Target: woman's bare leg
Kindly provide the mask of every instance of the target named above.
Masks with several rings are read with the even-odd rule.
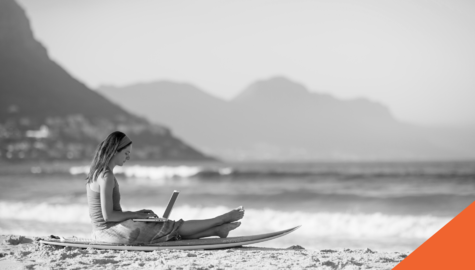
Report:
[[[186,221],[179,227],[178,233],[183,237],[191,236],[204,231],[223,224],[233,222],[243,218],[244,214],[244,210],[241,206],[227,213],[211,219],[199,220],[192,220]]]
[[[192,235],[182,236],[184,240],[185,239],[197,239],[205,237],[215,236],[219,236],[221,238],[226,238],[231,230],[233,230],[240,226],[241,222],[231,222],[233,223],[228,223],[208,229],[198,233]]]

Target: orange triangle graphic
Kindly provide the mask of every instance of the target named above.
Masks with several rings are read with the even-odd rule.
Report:
[[[465,209],[441,229],[407,257],[394,268],[394,270],[411,270],[415,269],[420,270],[427,269],[434,270],[441,269],[445,270],[454,269],[460,270],[467,269],[475,269],[475,201]]]

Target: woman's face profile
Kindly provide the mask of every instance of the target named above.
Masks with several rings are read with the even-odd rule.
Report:
[[[116,153],[114,157],[116,165],[121,166],[128,160],[130,160],[130,156],[132,151],[132,145],[130,145],[128,146],[122,150],[117,152]]]

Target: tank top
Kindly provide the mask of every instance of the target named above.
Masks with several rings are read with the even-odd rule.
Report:
[[[93,191],[88,184],[86,184],[88,205],[89,205],[89,215],[91,219],[92,225],[93,230],[103,230],[111,227],[120,222],[107,222],[105,221],[102,213],[100,192]],[[120,204],[120,197],[119,186],[117,181],[114,176],[115,185],[113,189],[112,195],[113,205],[113,211],[122,211]],[[110,170],[106,169],[104,175],[111,172]]]

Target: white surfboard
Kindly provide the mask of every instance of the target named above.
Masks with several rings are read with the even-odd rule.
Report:
[[[232,237],[226,238],[208,238],[188,240],[171,241],[147,245],[118,245],[96,242],[90,239],[80,239],[72,238],[59,240],[57,239],[39,240],[44,244],[68,247],[89,248],[115,250],[147,251],[170,249],[190,250],[199,249],[215,249],[235,247],[267,241],[284,236],[298,229],[301,226],[296,226],[296,227],[276,232],[257,235]]]

